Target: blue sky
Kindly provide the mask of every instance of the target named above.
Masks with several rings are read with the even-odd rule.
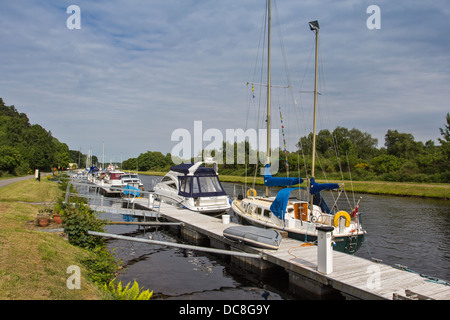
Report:
[[[3,0],[0,5],[0,95],[7,105],[15,105],[18,110],[27,114],[31,122],[40,124],[71,149],[87,153],[89,149],[101,158],[103,138],[105,143],[105,161],[118,161],[137,156],[149,150],[167,153],[178,143],[171,141],[172,132],[181,127],[193,132],[194,121],[203,120],[203,129],[214,128],[221,130],[255,127],[256,111],[248,108],[249,87],[245,83],[255,80],[254,73],[265,4],[263,0],[227,0],[21,1]],[[386,130],[393,129],[411,134],[419,141],[435,140],[440,137],[439,128],[444,126],[446,113],[450,111],[450,8],[445,1],[320,1],[277,0],[274,16],[272,67],[274,85],[286,85],[285,62],[282,57],[278,35],[282,33],[283,45],[296,106],[286,106],[281,103],[285,120],[288,149],[292,151],[299,137],[311,131],[312,109],[312,94],[303,92],[313,90],[313,60],[314,34],[309,30],[308,21],[318,20],[320,25],[320,50],[321,72],[318,129],[333,129],[337,126],[355,128],[371,134],[383,147]],[[381,8],[381,30],[369,30],[366,25],[368,6],[375,4]],[[69,30],[66,25],[68,5],[78,5],[81,10],[81,30]],[[278,92],[284,89],[275,89],[273,121],[275,127],[279,127]]]

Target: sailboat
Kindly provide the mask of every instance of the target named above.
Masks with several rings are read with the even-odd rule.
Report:
[[[365,233],[359,221],[359,202],[350,213],[346,211],[338,211],[334,205],[331,211],[321,194],[322,191],[340,189],[341,185],[334,183],[317,183],[314,176],[316,139],[317,82],[318,46],[319,26],[318,21],[309,22],[310,29],[315,32],[315,74],[314,97],[313,142],[312,166],[311,177],[307,180],[309,199],[301,200],[293,197],[301,187],[295,187],[302,183],[304,179],[288,177],[273,177],[270,171],[270,122],[271,98],[270,42],[271,0],[268,0],[268,59],[267,82],[267,157],[264,175],[264,183],[266,187],[266,196],[258,196],[254,189],[248,189],[246,196],[242,195],[232,201],[232,209],[235,215],[244,223],[260,227],[286,231],[289,237],[309,243],[314,243],[318,236],[317,227],[326,225],[333,227],[334,250],[352,254],[356,252],[362,245]],[[283,187],[275,197],[270,197],[269,187]]]

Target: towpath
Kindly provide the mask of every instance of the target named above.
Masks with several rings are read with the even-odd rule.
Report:
[[[12,183],[29,179],[36,177],[33,175],[28,175],[26,176],[13,178],[0,180],[0,188],[1,188]],[[42,173],[41,175],[41,179],[45,176],[52,173]]]

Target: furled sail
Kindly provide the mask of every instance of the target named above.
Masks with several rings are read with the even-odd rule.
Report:
[[[270,165],[266,164],[264,175],[264,185],[268,187],[283,186],[291,186],[295,185],[300,184],[304,181],[300,178],[284,177],[273,177],[271,174],[270,169]]]

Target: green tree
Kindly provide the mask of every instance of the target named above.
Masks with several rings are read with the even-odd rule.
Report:
[[[416,142],[412,134],[406,133],[400,133],[396,130],[389,130],[385,136],[385,145],[387,149],[387,153],[394,156],[407,159],[412,158],[423,152],[424,147],[422,142]]]

